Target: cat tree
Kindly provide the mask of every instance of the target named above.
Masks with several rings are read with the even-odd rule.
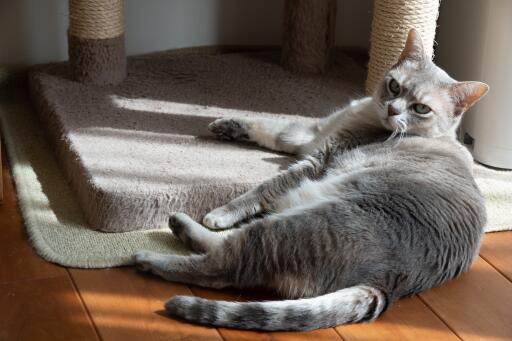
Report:
[[[421,35],[427,55],[432,58],[437,19],[438,17],[440,0],[375,0],[372,26],[369,69],[366,84],[366,90],[368,94],[372,93],[376,84],[390,67],[395,64],[405,44],[408,32],[410,28],[415,28]]]
[[[69,35],[69,55],[72,74],[76,80],[101,85],[116,84],[121,82],[126,75],[126,56],[124,44],[123,0],[70,0],[69,5],[70,16]],[[413,27],[421,33],[428,55],[432,56],[434,39],[439,6],[439,0],[375,0],[372,28],[369,70],[366,86],[367,93],[371,93],[376,83],[387,69],[395,63],[404,45],[408,30]],[[336,0],[285,0],[284,35],[281,60],[284,67],[298,73],[320,73],[325,71],[329,63],[330,51],[335,41]]]
[[[69,28],[68,35],[69,57],[71,71],[74,78],[79,81],[101,85],[116,84],[121,82],[126,76],[126,58],[124,40],[123,0],[69,0]]]
[[[113,232],[166,227],[170,212],[184,211],[195,219],[200,219],[205,213],[249,189],[254,183],[267,178],[279,170],[279,162],[269,162],[268,154],[260,150],[235,147],[210,138],[195,138],[209,135],[207,125],[216,117],[233,113],[277,117],[278,113],[314,117],[326,115],[359,90],[365,70],[341,53],[328,68],[335,35],[336,0],[284,0],[284,31],[281,66],[264,61],[279,59],[278,51],[259,51],[255,59],[252,53],[220,54],[213,58],[207,53],[165,53],[133,58],[128,70],[124,43],[123,0],[70,0],[69,54],[70,63],[43,65],[33,68],[29,76],[31,95],[63,170],[77,197],[87,222],[92,228]],[[422,33],[426,45],[432,46],[439,0],[375,0],[370,66],[367,84],[369,93],[383,72],[396,61],[410,27],[415,27]],[[287,70],[299,74],[318,74],[328,70],[330,81],[325,82],[325,77],[291,77]],[[225,167],[229,160],[240,160],[240,167]]]
[[[292,71],[300,73],[320,73],[325,71],[329,63],[330,51],[334,44],[335,32],[336,0],[287,0],[285,3],[284,16],[284,35],[281,60],[283,66]]]

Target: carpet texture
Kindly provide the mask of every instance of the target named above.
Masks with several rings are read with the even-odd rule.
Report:
[[[488,218],[487,226],[485,228],[485,232],[492,232],[508,230],[512,230],[512,171],[492,169],[475,163],[474,174],[476,181],[486,200],[486,206]]]
[[[333,68],[324,76],[310,77],[295,76],[279,66],[279,52],[260,52],[220,54],[159,54],[128,59],[128,78],[117,87],[85,85],[69,80],[66,64],[43,66],[35,69],[30,76],[31,93],[57,153],[57,158],[79,200],[86,220],[92,228],[114,232],[165,227],[171,212],[183,211],[198,220],[212,209],[225,203],[282,169],[290,160],[284,156],[252,146],[231,144],[216,140],[207,130],[207,125],[216,118],[226,116],[284,117],[303,120],[313,116],[324,116],[363,93],[365,70],[343,54],[335,55]]]

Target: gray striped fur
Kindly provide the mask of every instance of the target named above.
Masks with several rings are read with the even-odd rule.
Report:
[[[235,287],[240,288],[265,287],[276,291],[287,300],[263,302],[235,302],[215,301],[194,297],[176,296],[166,303],[166,309],[171,315],[197,323],[246,329],[273,330],[307,330],[375,319],[399,298],[418,293],[458,276],[469,268],[478,252],[486,215],[482,197],[473,179],[471,155],[455,139],[454,133],[462,113],[485,93],[482,83],[458,83],[422,55],[421,40],[412,32],[400,61],[388,74],[373,97],[356,101],[342,110],[312,125],[244,119],[215,121],[210,128],[223,138],[250,140],[266,147],[303,156],[288,169],[205,216],[203,222],[208,229],[181,213],[171,216],[170,227],[177,236],[198,254],[187,256],[166,255],[143,251],[134,255],[138,269],[151,272],[171,281],[213,288]],[[421,117],[409,111],[416,100],[432,107],[431,115]],[[404,88],[400,97],[389,94],[389,77],[399,80]],[[387,108],[398,101],[411,102],[397,115],[387,115]],[[210,229],[234,228],[230,234],[217,234]]]

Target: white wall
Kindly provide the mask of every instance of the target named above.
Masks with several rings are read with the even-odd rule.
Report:
[[[438,45],[436,61],[458,80],[476,80],[483,81],[489,84],[491,89],[488,95],[467,114],[462,128],[474,138],[474,155],[477,160],[489,165],[512,169],[512,117],[510,110],[512,87],[510,80],[512,76],[512,0],[450,0],[442,2],[437,39]]]
[[[136,54],[173,48],[222,44],[239,44],[268,45],[281,44],[281,20],[283,0],[125,0],[126,34],[127,54]],[[40,63],[67,59],[67,48],[66,33],[68,21],[67,12],[68,1],[62,0],[0,0],[0,63]],[[368,47],[373,0],[338,0],[337,32],[336,41],[338,45],[350,47]]]
[[[441,2],[436,39],[437,43],[435,55],[435,62],[444,68],[456,79],[479,79],[482,77],[481,70],[481,64],[485,49],[484,43],[486,22],[488,19],[488,1],[476,0],[451,0]]]
[[[485,39],[485,28],[488,15],[488,5],[487,1],[477,0],[449,0],[441,3],[439,20],[436,38],[437,44],[435,55],[435,62],[449,73],[453,77],[458,80],[476,80],[485,81],[485,77],[482,73],[482,63],[485,49],[484,45]],[[464,125],[466,129],[470,128],[474,123],[474,117],[477,107],[465,115],[465,120]]]
[[[67,23],[67,1],[57,0],[0,0],[0,62],[6,63],[33,63],[54,60],[62,60],[67,55],[67,45],[62,43],[65,39]]]

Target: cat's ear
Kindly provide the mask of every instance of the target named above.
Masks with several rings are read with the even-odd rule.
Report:
[[[413,28],[408,32],[408,36],[406,41],[405,46],[399,58],[398,63],[402,63],[403,61],[408,60],[422,61],[426,58],[423,43],[421,37],[418,31]]]
[[[450,92],[453,99],[455,103],[455,115],[460,115],[466,111],[485,95],[489,90],[489,86],[485,83],[474,81],[468,81],[464,82],[458,82],[451,86]]]

